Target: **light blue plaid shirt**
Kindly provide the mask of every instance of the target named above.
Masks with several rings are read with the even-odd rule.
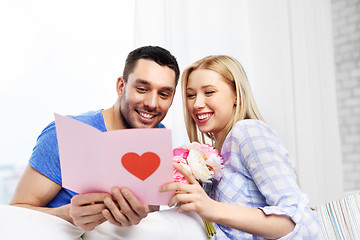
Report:
[[[253,208],[260,208],[266,215],[273,214],[280,214],[289,216],[296,225],[293,231],[280,239],[302,240],[309,239],[310,240],[322,239],[319,224],[315,214],[307,207],[308,199],[301,191],[296,181],[296,177],[294,169],[294,165],[288,153],[277,134],[267,125],[263,122],[258,120],[243,120],[237,122],[227,137],[222,147],[221,154],[225,162],[223,176],[215,189],[215,200]],[[220,225],[215,224],[217,240],[224,239],[264,239],[259,237]]]

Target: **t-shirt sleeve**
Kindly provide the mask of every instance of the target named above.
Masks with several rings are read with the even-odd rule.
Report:
[[[166,126],[161,123],[160,123],[156,126],[154,127],[157,128],[166,128],[164,127]]]
[[[56,123],[52,122],[45,128],[39,136],[36,143],[29,161],[30,165],[36,170],[50,179],[56,183],[62,186],[61,171],[60,166],[59,153],[57,139],[55,124]]]

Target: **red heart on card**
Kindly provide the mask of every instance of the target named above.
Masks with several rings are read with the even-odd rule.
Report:
[[[131,174],[144,181],[144,180],[150,176],[156,171],[160,164],[160,159],[158,155],[152,152],[147,152],[143,154],[140,157],[137,153],[131,152],[129,152],[124,155],[121,160],[122,164],[127,171],[131,173]]]

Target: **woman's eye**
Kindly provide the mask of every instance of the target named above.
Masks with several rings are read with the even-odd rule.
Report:
[[[187,98],[191,98],[190,99],[195,97],[195,94],[187,94]]]
[[[214,91],[207,91],[206,90],[205,95],[211,95],[216,92]]]

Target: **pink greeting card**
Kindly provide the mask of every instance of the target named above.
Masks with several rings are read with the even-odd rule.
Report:
[[[127,129],[102,132],[91,126],[71,118],[55,114],[55,120],[59,149],[62,178],[62,186],[78,193],[109,192],[112,187],[127,187],[134,193],[137,198],[145,204],[156,205],[167,205],[173,193],[169,192],[165,193],[159,193],[159,188],[162,184],[173,182],[172,152],[171,133],[170,129],[161,129],[157,128],[145,129]]]

